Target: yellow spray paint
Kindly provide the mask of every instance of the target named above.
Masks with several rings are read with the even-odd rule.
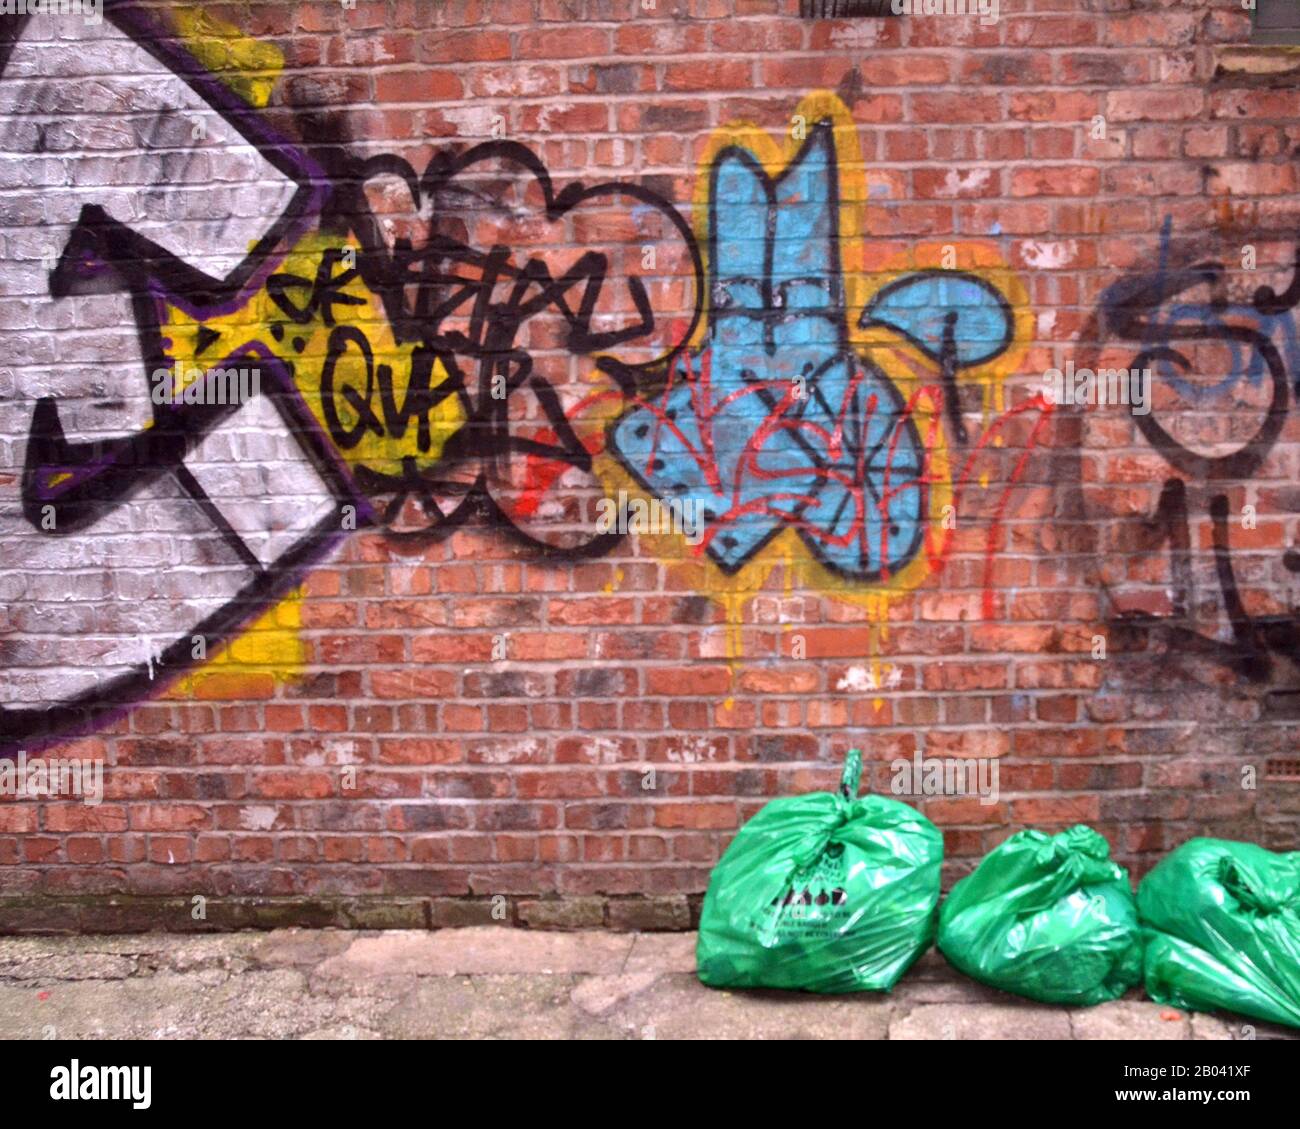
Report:
[[[170,10],[171,19],[178,35],[187,50],[215,77],[255,108],[265,108],[284,65],[284,54],[274,45],[243,34],[240,29],[196,5],[181,5]]]
[[[302,592],[297,590],[245,628],[244,632],[210,655],[206,663],[196,668],[173,685],[167,696],[172,698],[233,699],[259,697],[258,684],[271,680],[275,682],[290,682],[300,677],[307,658],[307,648],[300,635]]]
[[[164,320],[168,364],[177,366],[184,377],[182,386],[251,341],[261,341],[292,367],[295,385],[323,431],[328,427],[321,395],[321,376],[328,354],[331,331],[319,312],[302,325],[288,319],[264,286],[249,302],[231,314],[199,321],[178,307],[168,307]],[[411,426],[401,438],[367,431],[355,447],[340,453],[347,462],[387,474],[399,474],[404,457],[413,458],[420,470],[436,464],[447,439],[464,424],[464,414],[458,397],[448,397],[429,412],[431,449],[419,452],[417,428]],[[340,294],[356,296],[362,304],[333,306],[335,323],[359,329],[368,338],[375,368],[384,364],[391,370],[395,399],[404,400],[411,375],[414,345],[397,343],[380,302],[358,276],[337,289]],[[295,666],[292,657],[300,653],[284,641],[280,627],[273,638],[258,632],[268,626],[266,617],[223,652],[220,665],[258,672],[269,670],[284,678]],[[351,246],[338,237],[311,232],[296,245],[279,267],[279,272],[315,281],[323,257]],[[359,352],[350,348],[337,362],[334,373],[335,390],[349,387],[361,393],[368,386],[365,365]],[[195,353],[200,328],[219,335],[200,359]],[[357,421],[342,395],[335,393],[342,423],[348,427]],[[431,382],[435,386],[448,378],[446,371],[436,364]],[[300,307],[306,305],[307,293],[289,291],[290,300]],[[182,685],[197,693],[201,682],[188,678]],[[298,620],[295,602],[290,627],[296,630]],[[256,636],[261,641],[254,647],[248,643]],[[333,273],[344,270],[342,261]]]

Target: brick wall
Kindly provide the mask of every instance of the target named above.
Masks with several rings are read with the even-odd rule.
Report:
[[[299,4],[105,5],[104,12],[0,17],[0,336],[0,780],[74,758],[104,772],[102,803],[77,794],[0,796],[0,929],[206,927],[284,922],[421,925],[473,920],[684,927],[733,831],[770,797],[832,786],[847,748],[865,749],[871,788],[890,794],[913,759],[998,767],[996,794],[911,797],[944,831],[950,879],[1016,828],[1093,824],[1138,873],[1194,833],[1297,849],[1300,677],[1296,276],[1296,69],[1286,56],[1246,50],[1250,15],[1230,0],[1005,0],[995,21],[954,14],[872,19],[800,19],[795,0],[316,0]],[[1101,404],[1080,371],[1125,370]]]

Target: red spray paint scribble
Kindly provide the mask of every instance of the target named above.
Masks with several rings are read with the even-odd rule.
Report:
[[[715,402],[710,351],[693,358],[684,352],[669,365],[665,387],[657,402],[634,396],[630,404],[649,411],[656,421],[649,459],[655,458],[663,431],[668,430],[695,460],[705,481],[717,495],[730,495],[732,503],[692,550],[697,555],[704,553],[721,526],[753,513],[770,515],[829,546],[842,548],[857,540],[866,552],[872,507],[878,519],[881,562],[888,561],[889,511],[896,498],[909,489],[923,491],[920,512],[926,515],[922,542],[927,564],[936,575],[943,573],[956,533],[927,516],[929,490],[948,481],[935,471],[937,449],[943,436],[944,390],[938,382],[920,385],[908,399],[891,429],[880,497],[872,500],[867,485],[867,438],[879,401],[874,393],[867,398],[851,474],[836,466],[778,469],[762,466],[761,457],[772,438],[785,431],[800,431],[824,444],[829,462],[836,463],[843,455],[849,409],[867,373],[856,363],[832,428],[787,415],[798,397],[794,382],[783,379],[753,382]],[[963,461],[952,485],[953,512],[959,513],[974,476],[976,461],[1017,416],[1033,411],[1039,412],[1022,450],[997,497],[984,545],[983,614],[994,615],[993,570],[998,537],[1010,500],[1049,421],[1054,406],[1039,394],[993,417]],[[824,482],[834,482],[847,491],[855,507],[847,532],[835,535],[774,503],[815,504],[816,496],[797,491],[772,493],[746,502],[740,499],[746,478],[773,481],[788,477],[806,478],[811,470]],[[713,427],[721,411],[742,398],[766,391],[776,402],[765,401],[761,418],[737,459],[734,478],[724,488],[716,458]],[[540,455],[528,455],[514,513],[519,517],[532,517],[568,466]],[[894,485],[895,460],[909,421],[916,421],[922,400],[930,403],[929,418],[918,430],[922,455],[920,472]],[[697,448],[658,404],[667,402],[680,379],[687,382],[701,444]],[[600,391],[585,397],[566,413],[575,422],[604,401],[622,401],[618,391]],[[604,430],[598,427],[582,437],[584,445],[595,456],[605,448]],[[556,441],[549,428],[535,435],[540,442]],[[886,565],[880,579],[887,581],[890,575]]]
[[[892,428],[880,497],[873,501],[869,495],[865,462],[871,424],[879,405],[875,393],[868,397],[857,441],[857,458],[851,475],[834,466],[777,471],[762,467],[758,459],[771,436],[785,430],[800,430],[824,442],[829,461],[837,462],[844,452],[846,417],[867,372],[856,364],[830,431],[811,420],[785,418],[798,393],[789,380],[754,382],[714,403],[710,353],[704,352],[695,371],[689,355],[681,358],[701,441],[697,448],[657,403],[638,397],[633,404],[650,412],[656,420],[648,461],[656,459],[662,430],[668,430],[696,462],[706,482],[718,494],[729,493],[733,501],[729,510],[715,519],[718,527],[749,513],[765,513],[795,527],[824,544],[842,548],[857,540],[866,550],[871,506],[878,517],[881,562],[888,561],[889,509],[897,497],[907,490],[923,490],[921,512],[925,515],[929,488],[945,481],[933,470],[944,417],[944,392],[940,384],[922,384],[908,399]],[[978,458],[1015,417],[1031,410],[1041,413],[998,497],[985,544],[984,613],[993,615],[992,571],[998,535],[1013,488],[1018,485],[1054,407],[1040,394],[994,417],[964,460],[953,484],[953,510],[959,513]],[[772,494],[743,503],[739,498],[747,476],[766,481],[787,477],[806,477],[811,469],[821,480],[842,486],[854,501],[854,517],[847,532],[836,536],[797,515],[771,505],[778,501],[815,502],[815,498],[805,494]],[[712,428],[720,410],[744,396],[757,394],[766,389],[779,399],[766,412],[738,458],[734,477],[724,492],[715,456]],[[901,439],[924,397],[932,406],[921,440],[922,471],[895,486],[892,481]],[[934,520],[924,520],[924,546],[928,564],[935,573],[943,571],[956,531],[937,528]],[[666,403],[678,377],[677,364],[672,365],[661,402]],[[704,553],[717,529],[709,529],[694,552]],[[882,569],[882,580],[890,578],[887,566]]]
[[[567,463],[530,453],[525,458],[521,484],[508,517],[523,518],[535,516],[546,495],[569,468]],[[565,412],[570,421],[578,420],[600,402],[611,399],[622,401],[621,393],[610,391],[592,393]],[[605,441],[603,430],[598,428],[580,437],[584,447],[593,456],[602,453]],[[541,443],[557,443],[558,437],[550,427],[540,429],[531,437]]]
[[[983,585],[983,614],[990,619],[994,613],[992,578],[996,540],[1012,490],[1019,482],[1042,433],[1048,424],[1054,407],[1041,393],[995,417],[981,435],[974,450],[968,456],[954,490],[954,510],[960,513],[960,502],[969,481],[975,457],[983,451],[996,432],[1002,430],[1012,418],[1027,411],[1036,410],[1040,413],[1032,427],[1024,448],[999,496],[986,540]],[[947,530],[949,546],[953,530]]]

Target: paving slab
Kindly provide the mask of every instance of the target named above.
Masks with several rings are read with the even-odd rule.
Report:
[[[336,975],[354,978],[408,973],[423,975],[535,973],[541,975],[564,974],[609,974],[621,971],[632,949],[635,935],[596,931],[566,933],[523,930],[500,926],[481,926],[432,932],[392,931],[359,937],[340,953],[323,962],[316,971],[322,976]]]
[[[60,981],[125,979],[137,969],[137,958],[133,955],[93,952],[31,952],[0,958],[0,980],[30,981],[34,983],[55,983]]]
[[[986,986],[948,970],[943,978],[933,976],[914,979],[909,971],[895,987],[892,994],[895,999],[908,1005],[948,1003],[973,1005],[980,1004],[1016,1004],[1016,998],[1008,993]]]
[[[606,1018],[640,1039],[880,1039],[886,1036],[893,1005],[888,999],[871,993],[834,997],[771,991],[730,991],[705,988],[693,974],[674,973],[659,977],[653,985],[612,1009]]]
[[[1148,1000],[1121,999],[1086,1008],[1070,1009],[1069,1016],[1076,1038],[1091,1039],[1185,1040],[1191,1037],[1190,1017],[1188,1013],[1154,1004]]]
[[[889,1028],[889,1039],[934,1040],[994,1039],[999,1040],[1067,1040],[1074,1037],[1068,1013],[1065,1009],[1028,1004],[1016,1005],[946,1003],[921,1005],[895,1017]]]
[[[345,951],[357,939],[355,935],[344,931],[327,930],[284,929],[267,934],[248,953],[248,957],[254,964],[264,967],[305,966],[313,967]]]
[[[440,976],[421,979],[416,988],[381,1020],[380,1029],[385,1035],[403,1038],[473,1039],[508,1038],[531,1039],[563,1039],[600,1036],[604,1026],[573,1005],[571,996],[578,978],[567,975],[486,975],[482,976]]]
[[[1192,1038],[1198,1040],[1231,1040],[1241,1037],[1241,1021],[1234,1025],[1217,1016],[1198,1014],[1193,1013],[1190,1018],[1190,1023]]]
[[[570,997],[572,1002],[589,1015],[602,1015],[647,989],[659,979],[659,972],[645,971],[612,976],[593,976],[583,979],[574,989]]]
[[[634,935],[633,947],[624,968],[628,972],[640,972],[645,971],[694,973],[695,967],[696,933],[648,933]]]

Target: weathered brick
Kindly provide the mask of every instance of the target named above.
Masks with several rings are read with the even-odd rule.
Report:
[[[888,790],[895,760],[998,758],[1000,797],[918,797],[944,831],[950,880],[1017,827],[1093,822],[1136,875],[1191,834],[1227,834],[1294,851],[1296,802],[1282,781],[1247,790],[1240,769],[1295,755],[1300,707],[1290,678],[1295,626],[1297,413],[1268,399],[1288,384],[1289,291],[1300,202],[1295,75],[1243,47],[1250,15],[1231,7],[1045,3],[1005,21],[796,19],[790,0],[704,0],[654,15],[631,0],[359,0],[353,10],[311,0],[222,13],[285,56],[285,70],[220,76],[318,162],[303,178],[335,193],[284,246],[237,273],[258,296],[176,295],[160,351],[197,351],[195,310],[220,331],[202,356],[211,365],[249,342],[293,368],[303,418],[240,413],[186,440],[210,462],[196,478],[280,587],[222,610],[234,638],[197,641],[168,618],[193,605],[197,625],[252,576],[167,465],[79,529],[38,530],[20,502],[34,406],[49,398],[70,444],[130,434],[154,416],[129,364],[138,328],[99,293],[53,301],[46,266],[51,233],[91,203],[222,279],[274,221],[270,167],[174,114],[162,125],[135,112],[128,49],[92,75],[71,33],[41,58],[42,73],[86,78],[32,92],[17,73],[0,82],[1,160],[0,491],[0,709],[33,707],[42,722],[15,744],[0,713],[1,772],[20,747],[103,764],[104,801],[0,794],[0,929],[432,927],[499,922],[542,928],[686,929],[724,844],[771,796],[834,787],[845,750],[865,748],[871,789]],[[796,252],[838,223],[842,278],[816,276],[810,292],[844,298],[815,333],[756,345],[721,351],[763,289],[693,275],[693,249],[716,274],[718,237],[776,264],[761,242],[789,204],[808,216]],[[772,527],[740,555],[716,512],[701,547],[674,533],[638,533],[588,552],[603,494],[665,499],[696,484]],[[1005,308],[1013,338],[1003,353],[972,361],[964,308],[899,326],[883,288],[919,270],[972,272],[996,298],[975,343],[987,347]],[[1152,347],[1168,348],[1151,412],[1038,401],[1051,368],[1126,369]],[[890,568],[852,568],[853,538],[906,538],[878,519],[890,441],[907,413],[919,447],[889,468],[894,497],[908,502],[907,457],[924,463],[924,535]],[[273,558],[322,520],[311,485],[338,460],[377,510],[291,566]],[[782,173],[820,121],[833,115],[838,181]],[[361,272],[332,289],[314,284],[320,245],[342,250],[352,228]],[[462,276],[462,303],[433,327],[423,267]],[[620,456],[620,420],[648,408],[661,433],[645,458]],[[840,404],[824,362],[847,344],[864,391]],[[410,380],[417,349],[429,351],[436,420]],[[322,371],[333,333],[356,331],[333,369],[334,425]],[[755,162],[713,179],[706,157],[750,146]],[[817,394],[793,415],[774,407],[797,375]],[[476,285],[493,269],[483,340],[472,341]],[[403,501],[372,464],[423,476]],[[674,371],[658,362],[687,336],[698,303],[706,310]],[[954,312],[955,373],[942,365],[944,314]],[[1180,295],[1147,301],[1167,279],[1193,268]],[[495,148],[453,176],[458,157],[482,141]],[[211,892],[208,918],[191,921],[193,890]],[[682,392],[671,419],[658,400],[667,382]],[[78,700],[74,686],[103,692],[105,711]],[[757,211],[709,195],[749,192]],[[163,260],[156,282],[189,277]],[[514,382],[498,406],[492,377]]]

